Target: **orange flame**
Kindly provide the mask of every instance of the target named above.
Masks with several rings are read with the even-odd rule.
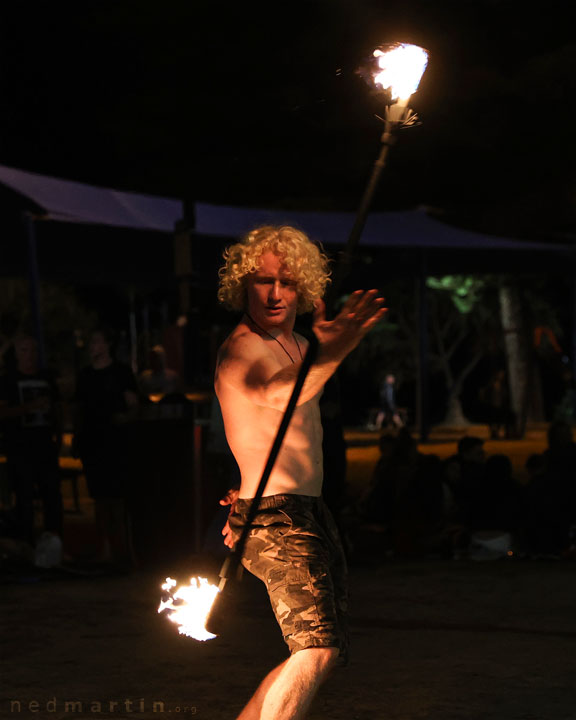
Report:
[[[407,103],[410,97],[417,89],[421,78],[427,66],[428,54],[423,48],[414,45],[404,44],[395,44],[386,49],[376,49],[373,53],[377,60],[380,71],[374,75],[374,83],[385,89],[390,89],[392,98]]]
[[[167,611],[167,616],[170,621],[178,625],[178,632],[200,641],[212,639],[217,636],[206,630],[205,623],[214,601],[219,591],[218,587],[210,584],[206,578],[192,577],[189,585],[182,585],[176,588],[177,582],[171,578],[166,578],[166,582],[161,587],[168,595],[168,600],[161,600],[158,613]]]

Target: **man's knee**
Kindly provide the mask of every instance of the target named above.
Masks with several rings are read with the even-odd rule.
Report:
[[[336,647],[330,647],[326,648],[323,648],[324,660],[328,668],[332,668],[336,664],[338,659],[340,655],[340,650]]]
[[[302,659],[314,666],[317,671],[326,671],[334,667],[338,659],[340,652],[337,647],[312,647],[299,651],[297,654],[301,656]]]

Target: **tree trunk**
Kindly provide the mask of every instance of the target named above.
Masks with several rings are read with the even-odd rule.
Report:
[[[450,387],[447,404],[447,410],[442,425],[447,426],[467,426],[471,425],[470,421],[464,415],[460,398],[464,382],[470,373],[480,360],[481,356],[478,352],[472,359],[460,372],[455,382],[449,364],[445,364],[445,372]]]
[[[443,426],[451,426],[462,427],[469,426],[470,422],[465,416],[462,409],[462,405],[459,397],[459,393],[451,393],[448,399],[446,415],[442,423]]]
[[[499,289],[500,311],[506,352],[508,384],[510,393],[510,405],[515,417],[514,426],[516,437],[524,436],[527,416],[528,398],[528,384],[529,370],[525,339],[523,315],[519,291],[517,286],[509,281],[501,283]]]

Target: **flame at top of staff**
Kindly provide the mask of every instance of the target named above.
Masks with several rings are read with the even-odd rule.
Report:
[[[373,77],[374,83],[385,89],[390,89],[392,98],[400,102],[407,103],[410,97],[417,89],[428,62],[428,52],[421,47],[414,45],[400,43],[377,48],[373,53],[380,69]]]

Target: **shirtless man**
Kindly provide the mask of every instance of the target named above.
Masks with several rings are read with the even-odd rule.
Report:
[[[346,612],[346,563],[333,519],[322,501],[322,429],[318,402],[324,385],[342,361],[386,312],[376,290],[354,292],[334,321],[326,321],[322,298],[328,281],[327,259],[303,233],[291,227],[263,227],[255,230],[225,252],[226,265],[220,271],[219,299],[231,309],[245,311],[240,322],[220,348],[214,385],[221,407],[227,439],[241,472],[240,490],[230,491],[221,504],[231,504],[229,520],[223,531],[226,545],[233,547],[240,535],[307,348],[307,340],[293,331],[297,313],[314,310],[313,330],[319,341],[318,356],[308,375],[244,549],[243,564],[266,584],[273,609],[292,655],[265,678],[237,720],[297,720],[304,717],[314,695],[340,655],[343,660],[347,651]]]

